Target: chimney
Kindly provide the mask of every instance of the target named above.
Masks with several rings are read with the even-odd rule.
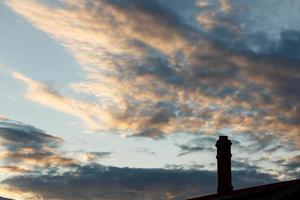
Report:
[[[233,190],[232,182],[231,169],[231,142],[228,138],[227,136],[219,136],[219,139],[216,144],[217,150],[217,154],[216,158],[217,158],[218,178],[218,186],[217,191],[219,195],[223,195],[230,194]]]

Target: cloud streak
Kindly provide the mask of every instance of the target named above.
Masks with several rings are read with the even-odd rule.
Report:
[[[83,101],[60,94],[51,86],[31,79],[16,72],[14,77],[26,83],[28,88],[26,97],[36,102],[82,119],[90,129],[101,131],[113,131],[125,135],[132,135],[161,138],[166,134],[181,132],[201,132],[214,133],[228,127],[238,133],[251,131],[263,134],[271,132],[287,140],[286,134],[298,137],[298,91],[296,86],[299,81],[297,62],[297,54],[290,54],[295,47],[291,45],[298,42],[297,31],[283,31],[279,40],[275,41],[265,38],[265,46],[263,51],[254,51],[251,47],[256,41],[249,41],[250,35],[241,34],[247,29],[241,29],[241,22],[248,23],[247,18],[240,13],[241,5],[228,1],[212,2],[203,7],[205,1],[198,1],[194,6],[200,5],[199,11],[189,14],[189,21],[179,14],[175,8],[163,1],[152,1],[148,3],[136,1],[66,1],[53,7],[34,1],[22,1],[15,0],[7,2],[7,5],[30,21],[39,29],[49,34],[64,45],[79,63],[86,74],[86,79],[79,83],[71,83],[69,88],[81,94],[87,94],[96,97],[96,101]],[[201,21],[198,29],[192,26],[201,15],[213,15],[215,21],[224,25],[214,23],[211,30],[201,30]],[[234,42],[219,35],[221,30],[227,30],[229,35],[235,34],[246,43]],[[233,31],[233,26],[240,27],[239,31]],[[259,33],[262,37],[268,37],[263,33]],[[280,56],[282,61],[277,63]]]

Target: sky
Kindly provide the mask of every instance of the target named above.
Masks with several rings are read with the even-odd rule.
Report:
[[[216,155],[215,143],[219,135],[228,135],[232,142],[232,164],[234,189],[299,178],[300,162],[300,0],[292,0],[108,0],[0,0],[0,191],[0,196],[22,200],[108,200],[173,200],[190,198],[216,192]]]

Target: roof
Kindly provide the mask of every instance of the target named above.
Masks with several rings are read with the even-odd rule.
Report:
[[[224,196],[221,196],[217,194],[214,194],[201,197],[196,197],[189,200],[219,200],[223,199],[234,200],[243,199],[248,200],[253,199],[257,200],[261,199],[264,200],[271,199],[282,200],[289,199],[287,200],[299,199],[300,195],[300,179],[296,179],[298,180],[294,180],[276,183],[265,185],[248,188],[236,190],[229,194]]]

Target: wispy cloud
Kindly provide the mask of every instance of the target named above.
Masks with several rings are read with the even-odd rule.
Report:
[[[280,40],[274,41],[266,37],[263,48],[259,51],[254,51],[252,47],[258,41],[251,41],[251,34],[245,35],[241,22],[248,23],[247,19],[241,14],[240,9],[248,9],[241,4],[235,4],[231,1],[198,1],[194,6],[200,5],[198,12],[191,12],[188,20],[167,3],[162,1],[141,2],[137,1],[73,1],[57,2],[57,6],[48,6],[40,2],[12,0],[7,3],[12,9],[30,21],[39,29],[49,34],[63,45],[81,65],[87,79],[79,83],[71,83],[69,87],[80,94],[84,93],[96,97],[96,101],[83,101],[60,94],[47,84],[29,79],[24,75],[15,73],[15,77],[27,83],[28,89],[26,96],[34,101],[80,118],[92,129],[102,131],[113,131],[122,134],[161,138],[166,134],[178,132],[201,132],[213,133],[228,127],[234,132],[256,132],[262,134],[273,133],[287,140],[286,134],[296,136],[298,131],[298,90],[296,85],[299,81],[297,63],[293,60],[298,59],[297,55],[285,52],[292,52],[292,43],[299,42],[296,31],[283,31]],[[193,26],[202,15],[212,28],[206,32]],[[235,34],[238,39],[238,43],[220,35],[220,30],[227,30],[228,36]],[[255,35],[256,40],[262,38]]]
[[[26,169],[16,166],[1,166],[0,169],[0,173],[7,173],[11,174],[12,172],[12,174],[19,173],[23,174],[26,173],[31,173],[32,171],[28,169]]]
[[[12,75],[17,79],[23,81],[27,86],[27,91],[25,95],[30,100],[37,102],[43,105],[68,114],[76,116],[81,119],[85,121],[88,127],[92,129],[96,129],[102,125],[103,125],[103,121],[101,124],[101,119],[106,119],[110,116],[105,116],[105,112],[95,103],[78,100],[64,96],[58,93],[52,85],[42,82],[33,80],[26,76],[22,74],[16,72]]]

